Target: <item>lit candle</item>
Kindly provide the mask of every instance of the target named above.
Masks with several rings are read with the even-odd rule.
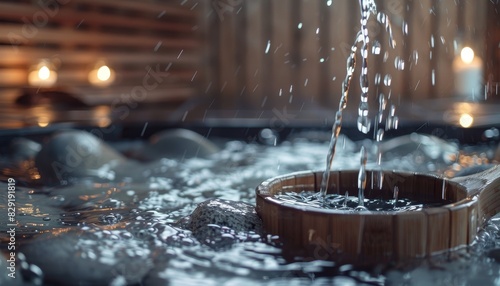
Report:
[[[106,65],[102,64],[98,65],[94,68],[94,69],[90,71],[88,78],[90,83],[97,86],[107,86],[113,82],[115,77],[114,71]]]
[[[472,100],[478,99],[481,91],[483,80],[483,65],[482,60],[474,55],[474,51],[468,47],[464,47],[461,51],[460,55],[455,58],[453,62],[454,86],[454,95],[467,99]]]
[[[49,87],[54,85],[57,79],[57,75],[56,71],[52,68],[50,64],[44,61],[42,61],[37,65],[31,68],[28,77],[28,81],[31,86],[40,87]]]

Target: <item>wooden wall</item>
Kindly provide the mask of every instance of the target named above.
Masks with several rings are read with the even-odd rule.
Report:
[[[137,101],[146,102],[161,102],[185,99],[197,95],[197,81],[202,77],[197,72],[201,64],[199,15],[202,8],[190,2],[169,0],[160,1],[148,0],[135,1],[131,0],[12,0],[8,1],[2,0],[0,4],[0,87],[2,103],[10,102],[20,93],[20,89],[27,86],[28,70],[41,59],[48,59],[57,68],[58,78],[55,88],[68,89],[89,104],[109,104],[124,94],[130,94],[134,87],[142,85],[146,76],[150,84],[154,83],[149,76],[153,73],[161,78],[156,86],[148,90],[148,94]],[[99,61],[103,61],[116,72],[116,78],[113,84],[107,87],[93,87],[88,80],[88,73]]]
[[[323,1],[311,0],[216,0],[217,5],[208,6],[211,17],[207,17],[211,43],[210,47],[214,49],[212,63],[214,74],[207,83],[216,99],[214,105],[221,109],[233,108],[242,110],[255,109],[269,110],[286,106],[303,111],[337,107],[341,91],[341,85],[346,73],[345,63],[348,52],[358,30],[360,15],[358,1],[344,0]],[[405,0],[376,1],[379,10],[387,14],[392,22],[396,47],[392,50],[388,45],[388,35],[383,26],[378,24],[373,16],[369,22],[369,28],[373,41],[380,42],[382,51],[379,55],[369,54],[369,69],[371,86],[370,101],[376,109],[378,93],[391,94],[392,102],[414,102],[419,100],[451,97],[453,88],[452,63],[458,47],[466,43],[472,46],[479,57],[486,58],[485,46],[487,10],[499,6],[485,0]],[[357,109],[360,90],[358,81],[360,64],[358,55],[358,66],[351,86],[350,107]],[[377,74],[383,79],[387,74],[393,78],[389,88],[382,83],[377,87],[374,82]],[[404,70],[396,70],[394,62],[399,56],[405,63]],[[407,33],[402,30],[407,25]],[[389,53],[384,60],[384,52]]]
[[[69,89],[89,104],[110,104],[144,83],[144,79],[152,71],[161,76],[161,84],[148,92],[145,103],[181,101],[190,98],[208,99],[209,110],[252,110],[254,118],[260,111],[287,108],[314,113],[321,109],[331,116],[331,110],[338,107],[347,55],[359,27],[358,0],[140,0],[2,0],[0,4],[0,103],[12,102],[22,88],[28,86],[27,75],[30,68],[42,59],[50,59],[56,66],[59,77],[56,88]],[[381,43],[380,55],[370,54],[369,62],[371,90],[370,105],[376,109],[378,94],[383,93],[396,103],[448,97],[452,96],[452,63],[456,50],[455,40],[462,40],[470,44],[485,61],[485,77],[491,78],[491,82],[499,82],[498,63],[491,58],[499,52],[494,46],[498,32],[488,30],[487,19],[498,19],[498,4],[485,0],[385,0],[376,2],[379,10],[387,14],[392,22],[396,49],[389,48],[387,31],[372,17],[368,25],[373,40]],[[103,60],[116,71],[116,81],[109,87],[95,87],[88,82],[87,75],[97,62]],[[359,101],[359,63],[352,82],[349,108],[356,109]],[[374,83],[378,74],[382,80],[387,74],[392,77],[391,87]],[[406,64],[403,71],[395,70],[395,58],[402,58]],[[406,24],[409,32],[402,33]]]

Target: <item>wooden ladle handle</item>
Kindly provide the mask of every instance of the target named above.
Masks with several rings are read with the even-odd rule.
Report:
[[[480,173],[452,179],[452,181],[456,182],[466,188],[468,198],[477,199],[480,213],[480,217],[483,222],[500,212],[500,165],[497,165]]]

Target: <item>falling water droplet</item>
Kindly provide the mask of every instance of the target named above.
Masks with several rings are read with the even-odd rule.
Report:
[[[387,117],[386,124],[386,130],[393,129],[397,129],[398,127],[399,120],[397,116],[395,114],[396,107],[393,105],[391,105],[389,116]]]
[[[381,142],[383,140],[384,134],[384,130],[382,129],[378,129],[376,139],[377,142]]]
[[[397,206],[397,202],[398,198],[399,190],[398,186],[395,186],[393,191],[394,205],[393,204],[394,210]]]
[[[367,156],[366,151],[364,146],[362,146],[360,152],[360,167],[358,175],[358,205],[355,210],[367,210],[364,206],[364,191],[366,187],[367,178],[366,177],[366,170]]]
[[[374,84],[377,86],[379,85],[381,80],[381,76],[380,73],[376,73],[375,76],[374,80]]]
[[[380,111],[384,111],[386,109],[387,101],[384,94],[382,93],[380,93],[379,98],[379,109]]]
[[[381,12],[380,11],[377,15],[377,21],[383,25],[384,25],[385,29],[389,36],[389,43],[392,49],[393,48],[394,49],[396,45],[396,43],[393,36],[392,27],[391,23],[388,17],[385,13]]]
[[[390,74],[386,74],[384,78],[384,85],[388,87],[392,86],[391,85],[392,77]]]
[[[371,127],[371,120],[367,117],[369,116],[360,116],[362,117],[358,117],[357,124],[358,130],[366,134],[370,131]]]
[[[403,21],[402,27],[402,31],[404,35],[408,35],[408,23],[405,21]]]
[[[265,50],[265,54],[268,54],[270,49],[271,44],[270,40],[268,40],[267,45]]]
[[[379,42],[378,41],[374,41],[373,45],[372,46],[372,54],[379,55],[381,51],[381,46]]]
[[[416,66],[418,63],[418,59],[419,57],[418,52],[419,51],[415,50],[413,52],[413,59],[415,63]]]
[[[405,63],[403,59],[398,56],[397,56],[394,61],[395,68],[398,70],[404,70],[405,66]]]

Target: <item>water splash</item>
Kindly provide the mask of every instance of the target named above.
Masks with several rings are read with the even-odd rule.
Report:
[[[397,208],[397,204],[399,192],[399,190],[398,186],[395,186],[393,192],[394,203],[394,207],[392,208],[396,209]]]
[[[364,205],[364,192],[366,187],[367,179],[366,170],[367,156],[366,151],[364,146],[361,147],[360,156],[360,167],[358,175],[358,207],[355,209],[360,211],[362,210],[366,210],[366,208]]]

